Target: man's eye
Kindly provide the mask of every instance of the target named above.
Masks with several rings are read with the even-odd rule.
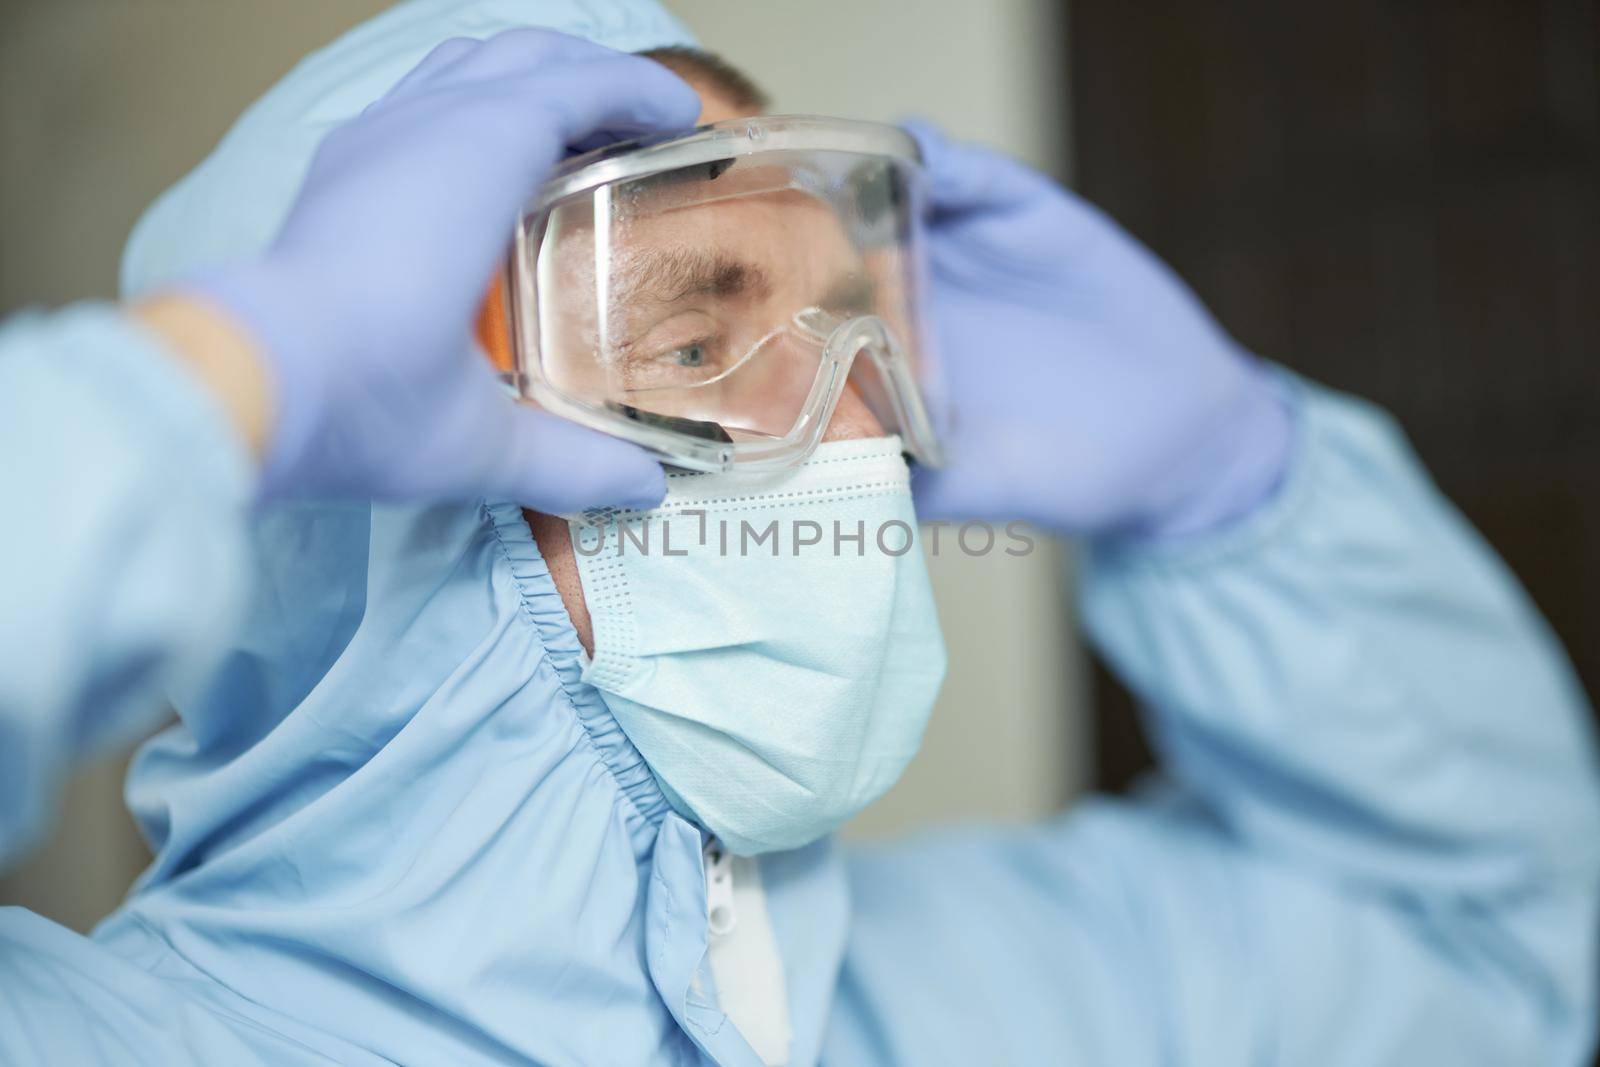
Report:
[[[703,344],[697,343],[680,347],[668,353],[668,359],[676,365],[682,367],[701,367],[709,356]]]

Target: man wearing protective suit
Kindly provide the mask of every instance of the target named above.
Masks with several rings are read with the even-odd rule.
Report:
[[[910,754],[940,663],[913,552],[874,572],[877,591],[806,606],[813,619],[880,606],[886,618],[853,634],[907,683],[831,703],[818,671],[773,677],[758,657],[720,681],[729,702],[698,719],[653,714],[706,677],[682,648],[630,644],[625,665],[655,664],[647,680],[620,671],[613,586],[583,544],[618,518],[572,525],[498,499],[462,506],[283,504],[253,526],[255,576],[243,627],[214,678],[179,691],[180,723],[145,746],[130,775],[128,799],[158,855],[126,903],[86,939],[16,910],[0,915],[0,1063],[814,1064],[1049,1063],[1580,1064],[1594,1043],[1600,879],[1600,795],[1583,700],[1556,645],[1510,576],[1430,485],[1392,425],[1373,409],[1262,369],[1238,350],[1159,263],[1042,176],[916,130],[931,186],[931,314],[962,416],[949,465],[920,478],[918,512],[1026,518],[1089,539],[1082,604],[1090,636],[1144,699],[1170,784],[1134,802],[1093,802],[1037,828],[970,831],[849,855],[824,836]],[[650,3],[413,0],[310,57],[243,118],[216,153],[153,208],[131,242],[123,281],[135,295],[261,250],[279,230],[321,138],[383,94],[422,58],[525,25],[544,25],[628,52],[690,44],[686,31]],[[804,464],[775,490],[670,477],[666,508],[804,487],[836,511],[884,522],[909,513],[905,465],[875,411],[846,391]],[[797,678],[817,686],[821,737],[761,715],[763,690]],[[768,591],[707,585],[693,591],[719,617],[767,621]],[[656,570],[625,574],[635,608],[680,633]],[[254,288],[223,282],[211,295],[279,345]],[[227,563],[172,559],[173,582],[216,577]],[[689,68],[709,110],[742,106]]]

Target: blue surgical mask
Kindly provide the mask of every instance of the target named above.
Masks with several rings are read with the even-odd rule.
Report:
[[[907,470],[897,437],[824,443],[802,466],[775,474],[673,474],[662,506],[646,512],[594,510],[570,525],[594,636],[594,658],[585,671],[680,813],[715,833],[732,852],[745,855],[803,846],[829,833],[889,789],[916,751],[945,670],[945,651],[917,532]]]

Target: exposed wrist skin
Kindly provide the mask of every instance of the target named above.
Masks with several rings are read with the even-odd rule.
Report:
[[[176,362],[180,363],[211,394],[258,464],[266,454],[277,416],[275,392],[262,359],[262,353],[247,331],[221,308],[201,299],[175,294],[161,294],[129,307],[128,316],[162,340]]]

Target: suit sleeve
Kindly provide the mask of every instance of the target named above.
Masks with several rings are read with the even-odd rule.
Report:
[[[9,863],[47,831],[66,771],[82,756],[151,728],[162,717],[164,692],[200,683],[237,617],[244,591],[244,521],[253,491],[253,473],[238,437],[201,390],[151,337],[111,307],[84,305],[49,315],[27,315],[0,328],[0,558],[0,867]]]
[[[1047,826],[948,835],[854,859],[855,925],[830,1042],[837,1063],[862,1054],[887,1062],[1102,1063],[1585,1064],[1595,1040],[1600,903],[1600,789],[1587,703],[1556,640],[1502,563],[1430,483],[1390,419],[1369,406],[1307,386],[1296,386],[1297,454],[1287,484],[1265,511],[1217,539],[1167,548],[1136,546],[1092,553],[1081,595],[1089,635],[1140,698],[1163,767],[1163,779],[1135,801],[1094,800]]]

